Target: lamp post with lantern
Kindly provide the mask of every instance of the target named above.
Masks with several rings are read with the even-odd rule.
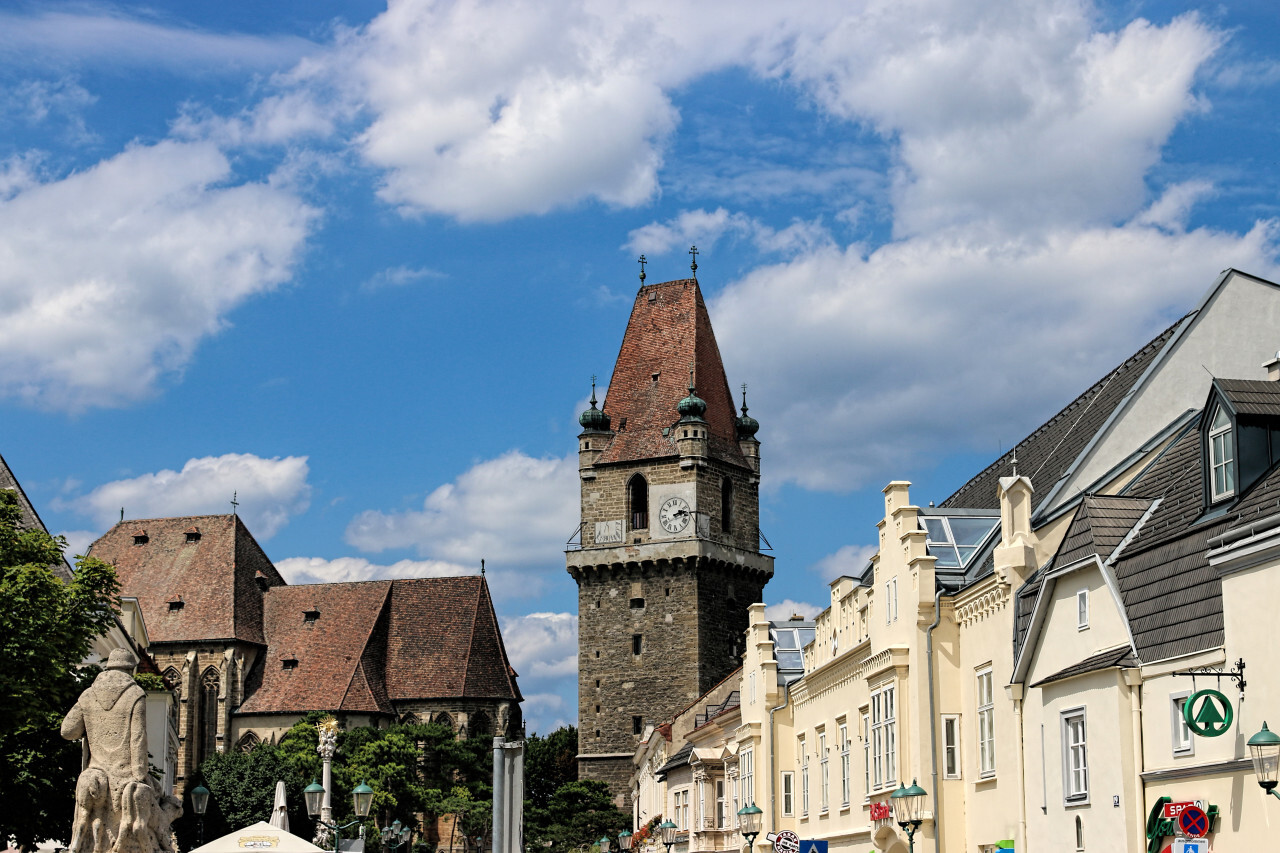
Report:
[[[763,811],[752,802],[738,811],[740,832],[746,840],[748,853],[750,853],[755,840],[761,830]]]
[[[893,809],[896,822],[908,834],[909,844],[909,850],[914,853],[914,835],[923,822],[920,814],[922,805],[926,796],[926,791],[913,780],[913,784],[908,788],[901,784],[898,790],[894,791],[889,798]]]
[[[674,846],[679,829],[677,825],[669,819],[667,819],[657,826],[660,831],[661,842],[666,846],[667,853],[670,853],[672,847]]]
[[[380,834],[383,847],[391,853],[395,853],[403,846],[408,843],[412,834],[412,828],[404,824],[397,818],[390,826],[382,829]]]
[[[626,853],[632,849],[632,834],[628,829],[623,829],[618,835],[617,842],[619,853]]]
[[[1265,792],[1280,799],[1280,793],[1276,790],[1280,777],[1280,736],[1270,731],[1265,720],[1261,730],[1247,741],[1256,779]]]
[[[191,791],[192,808],[198,819],[198,842],[197,847],[203,845],[203,825],[210,795],[210,791],[201,784]]]
[[[353,802],[356,819],[345,824],[339,824],[325,820],[321,815],[327,799],[325,787],[314,781],[303,791],[308,813],[320,825],[333,832],[334,838],[334,853],[338,853],[340,832],[359,823],[370,814],[374,790],[363,782],[352,791]]]

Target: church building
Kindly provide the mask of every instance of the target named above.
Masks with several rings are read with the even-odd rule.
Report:
[[[150,653],[167,684],[177,693],[178,767],[179,789],[192,779],[202,759],[216,752],[251,749],[262,741],[274,742],[308,711],[330,711],[348,726],[396,722],[443,722],[465,735],[518,733],[522,727],[516,672],[510,667],[484,575],[288,585],[237,515],[218,515],[121,521],[93,544],[90,554],[116,566],[123,595],[137,600],[149,630]]]
[[[629,809],[632,756],[647,727],[670,717],[739,667],[750,605],[761,600],[763,588],[773,573],[773,557],[760,551],[759,509],[760,445],[755,436],[760,424],[748,416],[744,393],[741,415],[737,414],[704,300],[696,278],[648,285],[641,283],[602,408],[592,395],[591,407],[581,415],[579,445],[581,495],[580,544],[566,554],[567,569],[579,588],[579,777],[609,782],[621,807]]]

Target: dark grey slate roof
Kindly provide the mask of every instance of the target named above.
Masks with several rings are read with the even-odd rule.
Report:
[[[1110,668],[1132,668],[1138,666],[1139,662],[1133,655],[1130,647],[1126,645],[1098,653],[1080,662],[1052,674],[1030,685],[1030,687],[1036,687],[1071,677],[1090,673]]]
[[[1030,626],[1036,600],[1042,585],[1043,569],[1031,574],[1028,580],[1017,592],[1015,600],[1015,618],[1014,655],[1016,660],[1020,653]]]
[[[1052,562],[1051,567],[1067,566],[1085,557],[1095,556],[1103,560],[1107,559],[1123,539],[1134,527],[1154,501],[1144,498],[1086,495],[1077,509],[1075,516]]]
[[[997,479],[1011,473],[1013,455],[1017,457],[1019,469],[1045,488],[1037,490],[1038,494],[1048,495],[1052,487],[1067,470],[1141,377],[1177,329],[1187,318],[1183,317],[1146,345],[983,471],[968,481],[942,503],[941,507],[997,508]]]
[[[694,748],[692,742],[686,744],[679,750],[661,767],[656,772],[657,775],[663,775],[672,770],[689,764]]]
[[[1264,380],[1215,379],[1216,384],[1238,414],[1275,416],[1280,417],[1280,382]]]

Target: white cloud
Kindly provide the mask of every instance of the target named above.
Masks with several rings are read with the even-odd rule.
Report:
[[[309,470],[306,457],[263,458],[250,454],[226,454],[218,457],[193,458],[186,462],[181,471],[165,470],[103,484],[82,497],[70,501],[54,500],[55,506],[72,508],[93,519],[104,529],[117,521],[122,507],[127,518],[148,518],[206,514],[224,514],[232,510],[229,502],[235,494],[240,504],[238,511],[251,531],[260,541],[269,539],[293,517],[308,509],[311,489],[307,482]]]
[[[163,377],[181,370],[200,340],[224,327],[226,313],[253,295],[267,291],[288,280],[317,213],[290,192],[264,183],[227,184],[232,176],[227,158],[211,144],[167,142],[151,146],[133,145],[116,156],[61,179],[34,183],[29,171],[8,182],[15,191],[0,203],[0,393],[46,408],[70,409],[121,404],[148,396]]]
[[[28,65],[80,65],[91,62],[117,66],[165,67],[169,72],[205,74],[215,72],[240,74],[247,70],[270,70],[288,66],[315,49],[317,45],[299,37],[216,33],[173,23],[154,15],[150,19],[105,8],[86,6],[78,10],[47,10],[32,14],[0,11],[0,54],[7,62]]]
[[[70,530],[59,533],[67,540],[67,546],[64,553],[69,563],[74,566],[76,557],[85,554],[90,545],[99,537],[102,533],[86,530]]]
[[[578,632],[576,615],[571,613],[536,612],[524,615],[505,617],[501,619],[504,644],[513,667],[517,672],[522,693],[526,697],[522,707],[529,730],[545,734],[563,725],[576,725]]]
[[[875,545],[847,545],[817,561],[810,569],[820,575],[824,580],[832,581],[841,576],[859,577],[868,561],[878,550]]]
[[[765,614],[768,621],[787,621],[798,615],[802,620],[813,620],[824,608],[804,602],[799,602],[789,599],[785,599],[775,604],[767,605]]]
[[[413,268],[403,265],[383,269],[361,285],[361,290],[365,292],[375,292],[383,289],[404,287],[421,281],[446,278],[444,273],[427,268]]]
[[[426,497],[422,509],[397,512],[365,511],[354,518],[346,530],[346,541],[366,552],[380,552],[389,548],[413,548],[423,556],[475,565],[483,557],[496,564],[535,564],[562,550],[578,519],[578,471],[576,454],[562,458],[533,458],[514,450],[496,458],[479,462],[451,483],[436,488]]]
[[[479,574],[481,568],[477,565],[466,566],[442,560],[401,560],[388,565],[376,564],[367,559],[358,557],[342,557],[331,559],[316,557],[289,557],[274,563],[289,583],[327,583],[406,578],[439,577],[453,577]],[[496,601],[535,597],[543,593],[542,579],[524,572],[500,568],[488,568],[486,575],[491,593]]]
[[[843,490],[880,482],[936,458],[946,449],[1008,447],[1190,308],[1225,266],[1233,266],[1275,279],[1280,225],[1264,221],[1242,236],[1204,228],[1187,231],[1134,223],[1118,227],[1065,227],[1037,236],[995,233],[985,228],[956,229],[890,243],[864,255],[858,247],[820,250],[786,263],[758,269],[714,298],[710,310],[729,370],[750,383],[771,484],[791,480],[811,488]]]
[[[664,222],[652,223],[630,231],[626,247],[632,251],[661,255],[673,250],[682,251],[694,243],[704,250],[710,250],[722,238],[750,240],[760,251],[783,254],[795,254],[831,244],[831,236],[819,222],[796,222],[784,229],[777,230],[743,213],[731,213],[721,206],[712,212],[704,209],[686,210]]]

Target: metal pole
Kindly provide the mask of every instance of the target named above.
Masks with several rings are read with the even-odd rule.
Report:
[[[493,740],[493,803],[492,826],[492,845],[493,853],[506,853],[506,838],[505,829],[507,805],[506,794],[505,737],[495,736]]]

